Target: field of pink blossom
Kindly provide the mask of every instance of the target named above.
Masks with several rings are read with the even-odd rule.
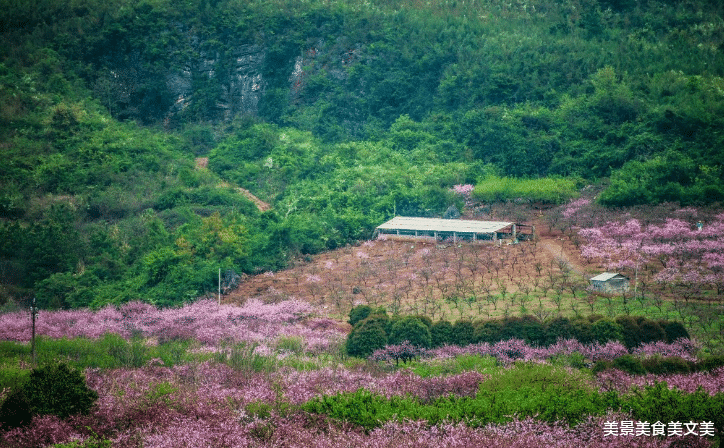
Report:
[[[159,309],[141,302],[130,302],[120,307],[108,306],[99,310],[39,311],[36,323],[36,334],[53,338],[74,337],[98,338],[107,333],[115,333],[127,339],[136,336],[155,339],[160,342],[172,340],[194,340],[209,346],[217,346],[222,343],[249,343],[268,344],[278,337],[300,337],[305,343],[305,350],[312,352],[322,352],[339,343],[345,336],[344,331],[337,322],[324,318],[314,317],[313,309],[306,301],[288,300],[273,304],[266,304],[256,300],[251,300],[242,306],[219,304],[212,300],[201,300],[178,308]],[[27,342],[32,338],[28,312],[21,311],[12,313],[0,314],[0,340]]]
[[[486,342],[468,345],[463,347],[454,345],[444,346],[428,350],[410,346],[410,356],[415,357],[438,358],[450,358],[462,355],[469,355],[492,356],[501,364],[506,365],[518,360],[522,361],[543,362],[557,357],[578,354],[590,363],[602,360],[609,361],[624,355],[633,354],[642,358],[655,356],[668,357],[674,356],[691,361],[696,361],[696,354],[700,348],[695,342],[687,339],[680,339],[672,343],[667,343],[660,341],[643,344],[630,352],[623,344],[617,341],[609,341],[604,344],[596,342],[589,344],[584,344],[574,339],[560,339],[554,344],[544,347],[531,346],[521,339],[510,339],[492,344]],[[399,346],[388,346],[373,353],[372,357],[377,360],[384,361],[391,361],[401,357],[396,351],[407,349],[409,344],[403,344]]]
[[[632,415],[612,413],[589,417],[577,425],[511,416],[510,422],[474,427],[463,421],[431,425],[423,421],[394,420],[367,431],[350,423],[302,411],[302,405],[315,398],[364,389],[383,397],[414,397],[427,404],[444,397],[474,397],[494,370],[498,372],[518,368],[516,362],[547,363],[561,357],[580,356],[588,363],[613,359],[628,352],[621,343],[585,344],[566,339],[543,349],[515,339],[492,344],[477,344],[464,347],[448,346],[416,353],[416,360],[396,366],[377,354],[367,360],[351,359],[338,351],[346,335],[343,324],[324,318],[308,303],[290,300],[273,304],[251,301],[243,306],[221,305],[207,299],[176,309],[158,309],[138,302],[99,310],[40,312],[37,324],[38,333],[53,338],[98,338],[108,332],[159,343],[176,340],[192,340],[214,354],[210,359],[168,366],[152,362],[141,368],[85,368],[88,385],[99,393],[99,400],[89,415],[77,415],[63,421],[53,416],[36,417],[29,427],[0,431],[0,448],[94,446],[135,447],[408,447],[638,447],[711,446],[711,437],[605,436],[605,422],[632,420]],[[699,384],[711,395],[724,391],[724,368],[707,373],[663,376],[634,376],[611,370],[594,375],[566,366],[575,377],[588,376],[591,389],[621,393],[659,381],[692,393]],[[300,341],[299,354],[311,362],[296,364],[275,363],[270,369],[258,369],[251,365],[233,361],[234,356],[249,356],[253,353],[232,350],[229,344],[246,343],[260,357],[282,359],[289,355],[279,343],[286,337]],[[25,344],[30,338],[28,312],[0,314],[0,339]],[[640,346],[635,356],[677,356],[694,360],[699,347],[691,341],[679,340],[672,344],[657,343]],[[465,356],[489,360],[484,369],[459,365],[444,373],[420,374],[421,368],[439,363],[456,363]],[[93,445],[102,440],[109,445]]]
[[[74,416],[64,421],[52,416],[39,417],[27,428],[0,433],[0,446],[37,447],[101,437],[112,442],[114,447],[222,447],[239,446],[262,447],[393,447],[541,447],[658,447],[681,446],[682,438],[667,438],[624,436],[620,437],[604,436],[603,428],[606,421],[632,420],[629,415],[615,414],[590,418],[575,427],[541,422],[531,418],[477,428],[467,427],[464,423],[430,426],[420,421],[389,422],[367,433],[349,425],[297,411],[293,406],[320,394],[329,394],[364,387],[388,396],[408,394],[428,399],[450,394],[465,395],[473,394],[485,376],[473,372],[434,378],[422,378],[407,371],[398,371],[377,376],[363,372],[354,372],[344,368],[330,368],[309,372],[277,372],[271,375],[236,371],[222,364],[209,362],[173,367],[147,367],[138,369],[88,370],[86,374],[89,385],[100,394],[99,402],[89,416]],[[711,446],[707,438],[689,437],[688,446],[701,447]]]

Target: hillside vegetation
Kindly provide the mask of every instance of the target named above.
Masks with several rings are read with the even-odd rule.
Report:
[[[617,0],[523,1],[356,1],[127,0],[58,2],[0,0],[0,145],[4,159],[0,169],[0,303],[11,305],[35,294],[43,308],[100,307],[140,299],[159,305],[173,305],[215,291],[220,268],[224,288],[231,288],[241,275],[280,269],[297,256],[321,252],[369,237],[375,226],[394,215],[440,216],[451,204],[461,208],[472,204],[451,188],[461,184],[476,184],[473,199],[486,202],[519,200],[558,204],[571,198],[586,183],[601,183],[600,204],[612,207],[673,202],[689,205],[716,204],[724,199],[724,79],[724,10],[720,4],[698,0],[681,2]],[[239,188],[246,189],[273,207],[262,212]],[[194,161],[208,157],[208,166]]]

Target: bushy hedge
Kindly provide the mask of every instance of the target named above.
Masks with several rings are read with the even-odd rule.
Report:
[[[448,321],[442,320],[434,323],[430,329],[431,333],[431,345],[434,347],[439,347],[445,345],[452,345],[454,342],[454,332],[453,325]]]
[[[349,355],[360,357],[368,357],[376,350],[383,347],[388,344],[388,339],[386,327],[389,320],[387,314],[373,314],[357,322],[348,336],[346,343],[346,350]]]
[[[658,341],[673,342],[677,339],[690,337],[685,328],[679,322],[655,321],[640,317],[623,316],[612,320],[596,315],[571,320],[564,317],[559,317],[543,322],[533,316],[526,316],[480,321],[476,322],[473,343],[486,342],[493,343],[511,338],[524,339],[529,345],[545,346],[553,344],[559,339],[575,339],[583,343],[619,341],[631,349],[643,343]]]
[[[364,304],[351,309],[349,322],[355,325],[348,338],[347,350],[350,355],[366,356],[387,344],[399,344],[406,340],[419,347],[440,347],[446,345],[466,345],[485,342],[493,344],[497,342],[512,339],[520,339],[532,346],[547,346],[555,343],[560,339],[575,339],[584,344],[596,342],[603,344],[609,341],[620,341],[630,350],[644,343],[663,341],[670,343],[680,338],[688,338],[689,334],[679,322],[655,321],[642,317],[620,316],[612,320],[597,314],[572,320],[564,317],[557,317],[545,322],[531,315],[476,321],[462,319],[452,323],[443,319],[433,323],[426,316],[388,317],[384,309],[375,310]],[[372,331],[373,326],[380,327]]]
[[[600,319],[591,324],[591,332],[594,341],[603,344],[609,341],[623,341],[623,334],[621,326],[612,320],[606,319]]]
[[[429,348],[431,344],[431,336],[429,327],[422,322],[418,317],[408,316],[396,322],[392,325],[388,340],[389,344],[401,344],[406,341],[415,346]]]
[[[475,342],[475,330],[474,326],[472,322],[468,320],[457,320],[453,325],[453,340],[455,345],[465,346]]]
[[[654,422],[658,421],[665,422],[713,422],[719,439],[724,429],[724,392],[711,396],[700,387],[695,393],[686,393],[676,388],[670,389],[666,382],[659,382],[654,385],[645,387],[641,390],[637,390],[625,397],[622,409],[630,410],[636,420]]]

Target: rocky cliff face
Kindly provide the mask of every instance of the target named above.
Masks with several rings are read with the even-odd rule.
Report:
[[[250,44],[242,44],[230,49],[228,57],[221,56],[218,52],[212,55],[202,52],[197,60],[193,61],[182,69],[172,71],[166,75],[166,88],[174,103],[168,110],[165,119],[169,120],[181,113],[201,95],[211,95],[214,101],[204,113],[210,118],[228,120],[238,114],[248,114],[255,115],[258,111],[259,102],[264,93],[266,84],[263,74],[265,59],[265,51],[262,46]],[[201,92],[197,91],[205,84],[212,86],[212,92]]]
[[[203,46],[197,40],[191,44],[197,57],[186,61],[169,61],[168,65],[176,66],[165,71],[150,68],[147,60],[139,50],[121,56],[110,52],[104,59],[105,73],[95,83],[95,93],[114,115],[122,119],[133,119],[143,122],[157,122],[162,120],[168,124],[192,110],[192,115],[214,120],[229,120],[237,114],[256,114],[267,84],[264,74],[266,52],[264,46],[253,44],[238,44],[214,53],[198,49]]]
[[[261,101],[271,84],[276,90],[274,101],[295,103],[303,97],[307,79],[311,73],[323,73],[332,83],[344,83],[347,77],[346,67],[358,61],[363,47],[359,44],[350,45],[341,41],[331,43],[321,39],[310,40],[308,45],[297,52],[287,52],[281,61],[278,54],[270,61],[268,46],[262,43],[232,42],[223,43],[218,40],[203,40],[180,25],[177,34],[179,43],[166,49],[162,56],[142,48],[124,52],[111,48],[105,49],[100,62],[102,75],[97,79],[94,88],[96,95],[118,119],[134,119],[145,124],[162,122],[172,126],[177,122],[202,120],[227,121],[244,114],[255,115],[259,113]],[[279,96],[280,88],[289,92],[288,96]]]

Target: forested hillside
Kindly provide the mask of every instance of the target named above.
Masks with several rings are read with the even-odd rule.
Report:
[[[710,205],[724,201],[724,7],[719,2],[634,0],[398,1],[91,0],[51,1],[0,0],[0,218],[0,302],[11,306],[35,294],[42,307],[93,307],[139,299],[168,306],[215,291],[219,268],[228,286],[240,275],[282,268],[297,256],[319,252],[369,237],[374,227],[394,214],[440,216],[451,204],[464,208],[464,198],[451,187],[462,184],[486,185],[473,197],[486,201],[509,199],[516,183],[533,182],[538,191],[521,195],[523,200],[560,203],[575,195],[575,189],[594,182],[604,188],[597,200],[612,207],[676,201],[684,205]],[[272,205],[270,210],[259,210],[240,187]]]

